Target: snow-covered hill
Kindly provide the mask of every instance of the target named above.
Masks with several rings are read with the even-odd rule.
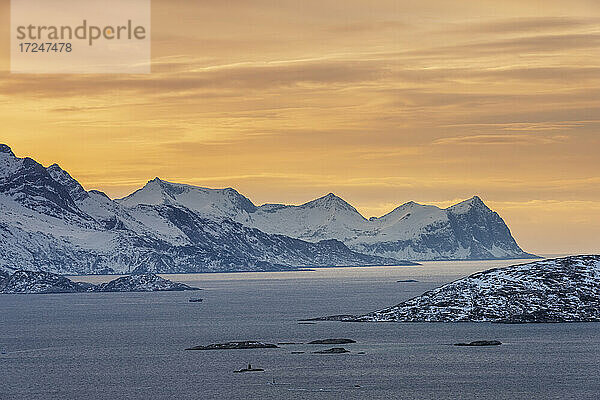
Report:
[[[209,218],[230,218],[247,226],[255,228],[267,233],[284,235],[313,242],[332,239],[342,241],[353,250],[368,254],[399,259],[424,260],[536,258],[521,249],[512,236],[509,229],[499,215],[487,207],[480,198],[476,196],[446,209],[410,202],[402,205],[382,217],[366,219],[351,205],[332,193],[298,206],[275,204],[267,204],[257,207],[248,199],[233,189],[210,189],[167,182],[156,178],[134,193],[118,202],[126,207],[133,207],[141,205],[176,205],[185,207]]]
[[[600,256],[596,255],[568,257],[541,261],[484,271],[442,286],[398,305],[358,317],[346,316],[323,318],[332,320],[373,322],[384,321],[407,322],[506,322],[511,323],[534,322],[555,322],[600,321]]]
[[[167,291],[176,291],[199,290],[185,284],[173,282],[154,274],[144,274],[130,275],[113,280],[109,282],[98,285],[82,282],[74,282],[64,276],[44,271],[28,271],[20,270],[5,278],[0,277],[0,294],[39,294],[62,293],[105,292],[144,292]]]
[[[151,273],[146,273],[144,274],[137,274],[121,277],[93,287],[91,291],[96,292],[146,292],[169,291],[180,291],[201,290],[182,283],[174,282]]]
[[[204,190],[184,185],[168,184],[156,179],[148,183],[145,188],[118,202],[98,191],[87,191],[56,163],[46,168],[30,158],[17,158],[8,146],[0,144],[0,266],[13,270],[25,269],[74,274],[86,274],[144,272],[200,272],[286,270],[299,267],[377,265],[404,264],[401,261],[353,252],[339,241],[332,240],[313,243],[281,235],[269,234],[226,218],[227,201],[231,202],[231,208],[252,210],[251,203],[233,190],[205,190],[215,198],[201,203],[207,197],[196,193]],[[224,215],[215,216],[219,210]]]

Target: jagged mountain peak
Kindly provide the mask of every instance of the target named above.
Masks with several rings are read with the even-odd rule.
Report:
[[[189,189],[188,185],[175,183],[174,182],[166,181],[157,177],[147,183],[145,187],[156,187],[160,190],[166,195],[173,198],[178,195],[183,193]]]
[[[0,144],[0,154],[7,154],[11,156],[15,157],[15,156],[12,150],[8,145],[4,144]]]
[[[182,206],[205,215],[215,217],[235,217],[241,212],[250,213],[256,211],[256,206],[247,198],[231,188],[219,189],[213,189],[185,184],[175,183],[163,180],[157,177],[150,181],[142,188],[138,190],[126,197],[118,200],[118,202],[127,207],[134,207],[140,205],[169,205]]]
[[[80,183],[76,180],[65,170],[61,168],[59,164],[55,163],[46,168],[46,169],[50,176],[64,187],[65,187],[75,201],[80,200],[88,196],[87,191],[82,187]]]
[[[157,177],[148,181],[144,186],[125,197],[117,200],[117,201],[126,206],[134,207],[141,204],[148,205],[171,204],[170,199],[176,194],[174,190],[175,184],[171,184],[170,182],[164,181]],[[180,194],[183,191],[179,190]]]
[[[334,202],[345,202],[343,199],[331,192],[327,194],[310,201],[304,204],[324,204]]]
[[[487,205],[483,201],[479,196],[476,195],[472,197],[447,208],[447,210],[457,214],[465,213],[470,211],[471,209],[486,210],[491,211]]]
[[[10,147],[4,144],[0,144],[0,177],[4,177],[9,176],[21,167],[23,160],[16,157],[12,151]]]
[[[91,194],[99,195],[107,200],[111,200],[109,196],[105,193],[102,191],[93,189],[88,192]]]
[[[281,234],[308,240],[338,239],[357,251],[403,259],[429,260],[456,259],[530,258],[534,256],[525,252],[518,246],[505,223],[497,213],[489,209],[477,195],[444,209],[434,205],[426,205],[411,201],[403,204],[379,218],[373,217],[367,220],[351,205],[331,192],[319,198],[298,206],[274,204],[262,205],[249,221],[239,220],[259,229],[272,233]]]
[[[436,207],[434,206],[428,206],[420,204],[414,201],[410,201],[405,203],[404,203],[382,217],[382,218],[386,216],[386,215],[390,215],[399,212],[404,211],[408,211],[416,208],[429,207]]]
[[[374,221],[378,221],[385,224],[392,223],[396,222],[404,218],[417,214],[430,213],[441,212],[441,209],[435,206],[431,205],[426,205],[420,204],[414,201],[409,201],[397,207],[388,213],[380,217],[374,217],[369,220]]]
[[[299,207],[308,208],[322,208],[344,210],[353,212],[359,214],[359,212],[350,204],[340,197],[332,193],[328,193],[328,194],[303,204]]]
[[[84,220],[90,219],[76,205],[71,192],[76,187],[67,185],[60,181],[55,180],[51,174],[59,171],[54,167],[49,170],[29,157],[19,158],[14,155],[8,146],[4,145],[3,150],[0,154],[0,193],[9,196],[15,201],[28,208],[44,214],[56,217],[63,217],[68,214]]]

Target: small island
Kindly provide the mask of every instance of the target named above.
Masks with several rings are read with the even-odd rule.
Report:
[[[115,292],[146,292],[169,291],[194,291],[199,289],[180,283],[173,282],[151,273],[129,275],[115,279],[109,282],[98,285],[82,282],[75,282],[61,275],[43,271],[31,271],[19,270],[10,275],[5,273],[0,281],[0,294],[47,294],[70,293]]]
[[[232,342],[212,344],[203,346],[203,345],[196,346],[189,348],[184,350],[220,350],[243,349],[255,349],[274,348],[278,348],[278,346],[274,344],[266,343],[255,341],[241,341],[237,342]]]
[[[457,343],[453,345],[456,346],[471,346],[475,347],[484,346],[495,346],[503,344],[499,341],[495,340],[480,340],[478,341],[474,341],[467,343]]]
[[[338,354],[349,353],[350,351],[344,348],[340,347],[334,347],[336,348],[332,348],[324,350],[316,351],[312,353],[314,354]]]

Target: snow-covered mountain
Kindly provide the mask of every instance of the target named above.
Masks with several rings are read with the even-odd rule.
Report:
[[[199,272],[285,270],[299,267],[377,265],[404,264],[397,260],[362,254],[352,251],[339,241],[333,240],[309,242],[281,235],[269,234],[253,227],[243,225],[226,216],[228,201],[237,210],[252,209],[240,194],[232,190],[215,191],[205,190],[215,198],[202,204],[198,199],[207,199],[206,195],[196,195],[204,190],[184,185],[168,184],[156,179],[148,183],[145,188],[118,202],[98,191],[87,191],[56,163],[46,168],[30,158],[17,158],[7,145],[0,145],[0,266],[12,270],[43,270],[61,273],[85,274],[143,272]],[[162,197],[152,197],[153,193]]]
[[[122,205],[129,208],[141,205],[169,205],[182,206],[201,215],[212,217],[236,218],[241,214],[254,212],[257,208],[251,201],[231,188],[221,189],[211,189],[163,181],[157,177],[149,182],[142,188],[122,199],[116,200]]]
[[[446,209],[409,202],[379,218],[366,219],[352,206],[332,193],[298,206],[275,204],[255,205],[247,198],[233,189],[211,189],[167,182],[156,178],[124,199],[114,200],[96,190],[87,191],[56,163],[46,168],[32,159],[16,157],[8,146],[0,144],[0,268],[46,270],[63,273],[188,272],[210,271],[276,270],[294,267],[390,264],[408,264],[399,260],[479,259],[534,257],[520,249],[503,220],[476,197]]]
[[[361,316],[338,316],[318,318],[322,320],[333,320],[367,322],[391,321],[396,322],[501,322],[507,323],[600,321],[600,255],[588,255],[546,260],[484,271],[445,285],[392,307]]]
[[[491,259],[538,258],[533,255],[525,252],[518,246],[508,227],[499,215],[487,207],[479,197],[475,196],[443,210],[435,206],[421,205],[413,202],[407,203],[380,218],[373,218],[369,221],[372,225],[372,229],[345,241],[351,248],[365,253],[424,260],[467,259]]]
[[[312,242],[334,239],[344,242],[351,249],[365,254],[411,260],[493,259],[536,258],[521,249],[512,236],[509,229],[499,215],[487,207],[480,198],[476,196],[446,209],[410,202],[402,205],[382,217],[365,219],[353,206],[332,193],[301,205],[267,204],[257,207],[248,199],[233,189],[209,189],[166,182],[156,178],[134,193],[118,202],[127,207],[158,204],[183,206],[209,218],[230,218],[246,226],[256,228],[267,233],[284,235]]]
[[[331,194],[300,206],[261,206],[250,217],[250,225],[270,233],[278,233],[309,240],[337,239],[345,243],[353,250],[369,254],[413,260],[480,259],[511,258],[529,258],[533,256],[524,252],[517,244],[506,225],[499,215],[488,208],[477,196],[446,209],[410,202],[402,205],[382,217],[366,219],[353,207],[337,196]]]

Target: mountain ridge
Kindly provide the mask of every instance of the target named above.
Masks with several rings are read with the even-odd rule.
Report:
[[[85,191],[81,185],[57,164],[45,167],[30,158],[17,158],[8,146],[2,145],[0,155],[0,266],[13,270],[25,269],[74,274],[98,274],[158,272],[170,273],[287,270],[310,267],[415,264],[394,259],[362,254],[351,250],[339,241],[308,242],[282,235],[269,234],[227,218],[217,220],[172,201],[155,205],[137,204],[127,208],[98,191]],[[244,202],[235,202],[239,194],[232,189],[219,192],[221,197],[233,199],[235,206],[244,206]],[[193,192],[195,188],[167,185],[172,189],[171,198],[180,192]],[[155,180],[154,185],[164,185]]]
[[[73,266],[69,272],[92,273],[99,271],[114,273],[131,271],[174,272],[172,265],[188,265],[180,272],[196,272],[192,266],[201,263],[201,270],[214,271],[237,270],[275,270],[330,265],[410,264],[403,261],[514,258],[530,258],[534,256],[521,250],[501,217],[476,196],[444,209],[434,206],[407,202],[380,217],[367,219],[353,206],[337,195],[330,193],[299,205],[269,204],[258,206],[233,188],[213,189],[166,181],[156,177],[128,196],[113,200],[104,193],[96,190],[86,191],[79,182],[57,164],[46,167],[29,158],[18,158],[6,144],[0,147],[0,196],[5,196],[0,208],[5,214],[0,220],[0,238],[4,239],[6,246],[0,249],[0,262],[20,254],[34,268],[44,268],[40,258],[57,270],[64,264]],[[237,241],[237,246],[220,243],[218,236]],[[334,240],[345,246],[332,246]],[[88,261],[77,262],[82,257]],[[15,224],[15,218],[23,221]]]
[[[365,218],[356,208],[339,196],[330,193],[298,205],[267,203],[257,206],[248,198],[231,188],[215,189],[175,183],[156,178],[133,194],[117,201],[126,206],[145,204],[178,204],[197,211],[209,218],[230,218],[247,226],[257,228],[267,233],[284,235],[312,242],[334,239],[341,241],[355,251],[378,256],[419,261],[434,260],[512,259],[537,257],[522,250],[513,238],[509,228],[498,214],[487,207],[481,198],[477,195],[446,208],[421,204],[411,201],[405,203],[380,217]],[[160,185],[150,185],[160,181]]]

